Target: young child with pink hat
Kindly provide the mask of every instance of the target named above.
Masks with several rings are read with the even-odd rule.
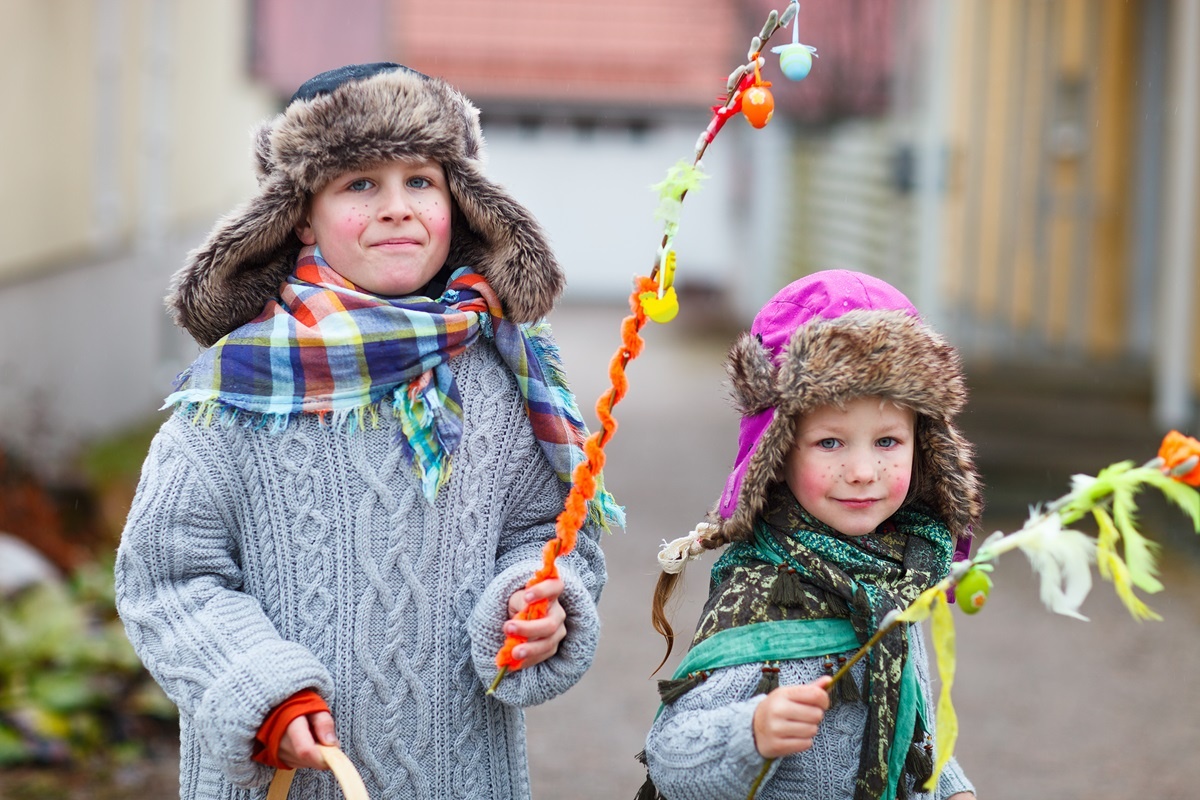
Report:
[[[957,552],[964,555],[983,508],[971,447],[953,423],[965,404],[966,388],[959,356],[895,287],[865,274],[837,270],[816,273],[788,285],[767,303],[732,348],[726,363],[741,417],[737,456],[720,501],[693,533],[664,547],[654,605],[654,625],[671,646],[675,635],[663,611],[685,563],[705,550],[727,547],[712,569],[710,592],[689,651],[672,680],[660,682],[664,704],[648,735],[644,756],[650,777],[643,796],[661,795],[673,800],[743,798],[755,784],[759,799],[802,797],[812,800],[925,797],[971,799],[974,789],[954,759],[943,771],[934,793],[924,794],[936,747],[928,666],[920,626],[903,624],[894,628],[830,690],[831,674],[875,633],[884,617],[945,576]]]

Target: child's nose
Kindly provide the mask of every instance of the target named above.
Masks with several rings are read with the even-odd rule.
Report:
[[[388,186],[381,191],[379,196],[378,215],[380,219],[389,220],[405,219],[412,214],[412,208],[411,197],[404,186]]]
[[[871,454],[854,454],[848,458],[845,469],[846,477],[848,481],[856,483],[868,482],[874,480],[877,474],[877,461]]]

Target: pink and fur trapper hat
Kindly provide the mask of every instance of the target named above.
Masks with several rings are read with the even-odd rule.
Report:
[[[965,381],[957,351],[923,322],[917,310],[902,292],[874,276],[843,270],[815,272],[788,285],[763,306],[750,327],[732,347],[726,364],[736,404],[741,412],[737,455],[720,500],[708,518],[723,530],[722,540],[731,541],[748,537],[769,485],[778,479],[794,440],[797,418],[820,406],[841,404],[862,396],[879,396],[911,409],[917,414],[918,448],[915,458],[919,472],[929,476],[918,499],[940,515],[957,537],[967,537],[983,511],[980,484],[974,467],[971,446],[952,423],[966,401]]]

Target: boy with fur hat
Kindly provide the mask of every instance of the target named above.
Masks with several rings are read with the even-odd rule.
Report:
[[[154,439],[120,545],[117,564],[117,605],[138,654],[181,711],[181,797],[219,800],[257,796],[276,768],[299,768],[296,797],[339,797],[316,744],[341,744],[375,799],[529,797],[522,709],[569,689],[590,665],[598,638],[597,601],[606,576],[597,531],[622,515],[608,494],[600,490],[575,551],[560,560],[561,578],[525,590],[560,511],[586,432],[544,323],[564,279],[536,220],[481,172],[482,140],[476,107],[445,82],[392,63],[349,66],[313,77],[256,136],[260,193],[216,226],[174,280],[168,301],[177,321],[205,347],[166,402],[176,408]],[[498,652],[508,632],[528,640],[513,653],[523,664],[487,696]],[[545,619],[515,619],[530,602],[549,602]]]
[[[952,423],[967,397],[959,359],[952,347],[925,325],[904,295],[879,279],[853,272],[827,271],[795,281],[770,300],[731,350],[727,365],[742,416],[737,459],[718,506],[693,534],[664,546],[653,614],[656,628],[672,646],[674,634],[663,610],[685,561],[706,550],[730,545],[713,567],[710,593],[691,646],[673,681],[660,682],[664,704],[646,740],[647,795],[657,790],[671,800],[745,798],[759,777],[758,799],[860,800],[920,796],[931,772],[934,730],[927,661],[919,625],[895,627],[829,691],[830,674],[874,634],[882,618],[946,575],[956,550],[966,546],[983,507],[970,447]],[[972,798],[974,789],[952,759],[931,797]]]

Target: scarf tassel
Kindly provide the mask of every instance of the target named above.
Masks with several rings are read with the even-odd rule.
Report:
[[[649,774],[645,750],[641,750],[635,757],[637,761],[647,768],[647,775],[644,782],[636,794],[634,800],[667,800],[658,790]]]
[[[780,564],[768,598],[768,603],[777,606],[787,608],[796,608],[802,606],[804,602],[803,584],[796,570],[787,564]]]
[[[864,702],[864,696],[852,672],[847,672],[843,678],[839,679],[837,686],[841,701],[851,703]],[[839,671],[844,666],[848,659],[844,654],[837,656],[837,663]]]
[[[920,734],[921,740],[912,742],[905,763],[905,772],[913,779],[915,787],[922,787],[933,776],[934,761],[933,744],[931,738],[926,734]]]
[[[767,694],[779,687],[779,675],[780,671],[779,662],[765,662],[761,669],[762,675],[752,695]]]
[[[830,694],[830,708],[845,703],[865,702],[863,694],[851,671],[847,672],[833,684]],[[824,671],[826,675],[832,676],[843,667],[848,659],[845,655],[837,655],[836,666],[832,656],[826,655],[824,661]]]
[[[658,689],[662,704],[671,704],[677,700],[689,691],[704,682],[710,676],[710,671],[702,671],[689,674],[683,678],[658,681]]]

